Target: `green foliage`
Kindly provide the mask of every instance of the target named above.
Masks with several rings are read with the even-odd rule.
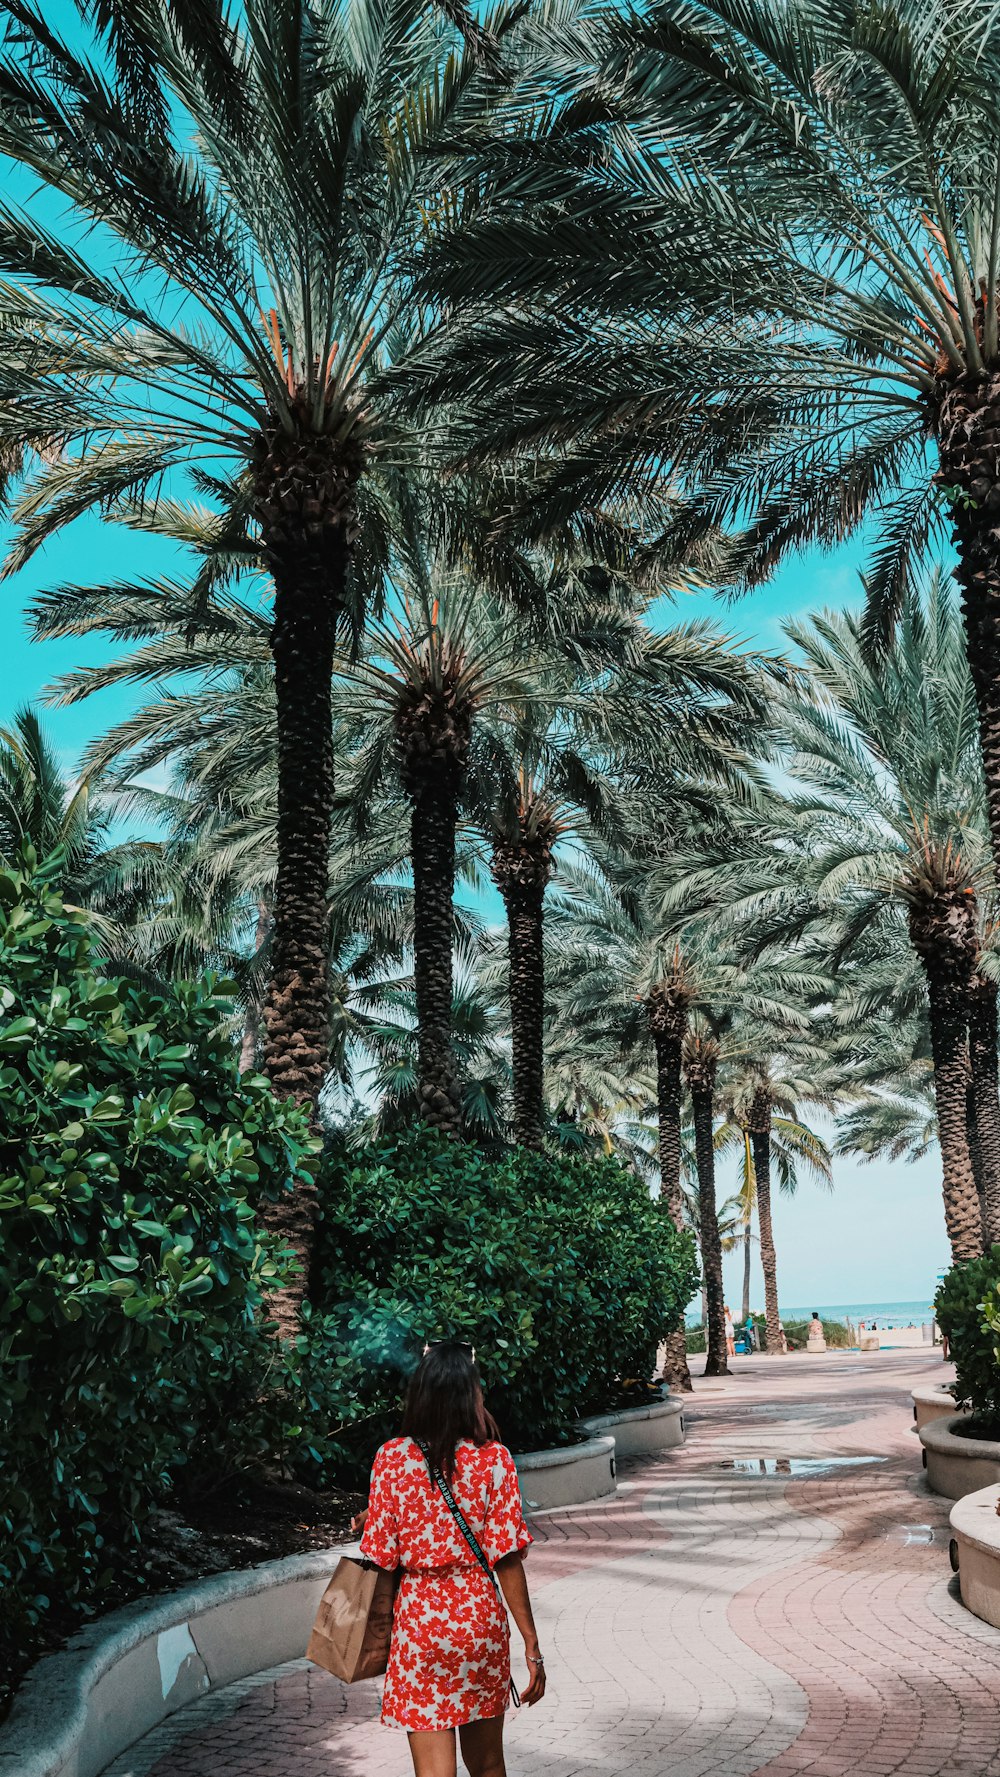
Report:
[[[320,1267],[323,1323],[311,1323],[316,1364],[327,1351],[329,1399],[343,1399],[345,1421],[366,1417],[365,1436],[346,1439],[359,1464],[370,1456],[374,1426],[388,1429],[398,1409],[401,1386],[425,1339],[455,1336],[474,1342],[485,1385],[505,1437],[520,1450],[570,1439],[577,1416],[621,1401],[629,1382],[652,1377],[659,1340],[678,1322],[698,1277],[692,1238],[675,1230],[638,1178],[612,1160],[595,1161],[514,1150],[497,1156],[418,1130],[360,1151],[331,1153],[324,1169]]]
[[[782,1320],[790,1352],[805,1349],[808,1337],[809,1320]],[[846,1325],[840,1319],[822,1322],[827,1345],[832,1348],[849,1348],[853,1341]],[[705,1353],[705,1336],[703,1327],[686,1328],[686,1349],[689,1354]],[[762,1313],[754,1316],[758,1340],[762,1348],[766,1349],[765,1317]]]
[[[783,1317],[782,1321],[789,1351],[804,1350],[807,1344],[810,1321],[805,1319],[787,1321]],[[853,1342],[847,1327],[842,1320],[822,1321],[824,1337],[829,1348],[849,1348]],[[763,1319],[761,1325],[763,1333]]]
[[[994,1245],[988,1254],[954,1265],[940,1282],[934,1301],[936,1319],[949,1342],[950,1354],[956,1366],[956,1403],[971,1409],[977,1428],[990,1437],[1000,1436],[1000,1358],[995,1345],[1000,1328],[1000,1245]]]
[[[237,1438],[240,1460],[249,1461],[277,1436],[262,1379],[274,1353],[258,1313],[264,1291],[280,1283],[288,1259],[256,1223],[257,1204],[278,1195],[312,1164],[306,1121],[298,1110],[275,1100],[263,1078],[240,1077],[223,1025],[226,984],[207,979],[154,992],[95,973],[87,917],[66,906],[53,886],[54,866],[39,869],[27,848],[23,870],[0,872],[0,1422],[3,1428],[0,1498],[0,1585],[7,1608],[0,1641],[11,1652],[50,1604],[90,1613],[113,1577],[135,1564],[142,1519],[176,1476],[227,1472]]]

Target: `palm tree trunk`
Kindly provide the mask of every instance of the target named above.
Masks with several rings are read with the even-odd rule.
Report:
[[[699,1211],[701,1254],[707,1303],[706,1362],[704,1375],[728,1375],[725,1329],[725,1309],[721,1243],[717,1214],[713,1141],[715,1061],[699,1056],[696,1064],[687,1063],[688,1084],[691,1092],[694,1123],[696,1160],[699,1188]]]
[[[1000,433],[1000,374],[995,369],[985,377],[970,373],[942,383],[935,426],[940,456],[939,483],[958,492],[951,496],[952,528],[958,556],[956,575],[961,589],[968,659],[977,701],[988,812],[995,872],[1000,881],[1000,551],[995,540],[1000,498],[996,440]]]
[[[966,1097],[967,1063],[966,1043],[967,995],[960,986],[941,978],[940,971],[928,969],[929,1016],[946,1225],[954,1263],[981,1255],[983,1249],[982,1222],[966,1127]]]
[[[317,1122],[317,1101],[328,1067],[331,1024],[328,930],[328,873],[334,787],[331,687],[337,619],[344,608],[353,511],[353,491],[361,466],[329,438],[284,431],[277,423],[261,432],[255,455],[253,505],[275,587],[271,641],[275,680],[277,759],[277,869],[274,904],[271,976],[265,1010],[265,1069],[276,1091],[310,1107]],[[263,1212],[268,1226],[295,1252],[299,1266],[295,1283],[274,1298],[271,1307],[283,1338],[297,1331],[300,1305],[308,1291],[316,1212],[316,1187],[302,1183]]]
[[[682,1044],[686,1013],[667,1021],[659,1017],[659,1004],[651,993],[646,1005],[654,1039],[657,1073],[658,1149],[660,1169],[660,1204],[678,1230],[683,1227],[681,1176]],[[666,1336],[662,1377],[669,1386],[684,1392],[693,1390],[687,1357],[684,1321],[680,1326]]]
[[[976,1122],[975,1094],[971,1072],[967,1062],[966,1091],[966,1133],[979,1204],[984,1242],[986,1238],[986,1214],[983,1164]]]
[[[770,1098],[765,1105],[757,1103],[756,1099],[750,1113],[754,1123],[751,1130],[757,1191],[757,1203],[762,1272],[764,1277],[766,1349],[769,1354],[781,1355],[780,1322],[776,1276],[776,1255],[773,1234],[771,1204],[771,1181]]]
[[[681,1154],[682,1061],[683,1027],[678,1034],[653,1029],[657,1071],[658,1150],[660,1170],[660,1201],[676,1227],[682,1228]]]
[[[539,1151],[544,1143],[544,999],[543,886],[534,884],[505,894],[508,925],[509,988],[511,1017],[513,1138],[516,1144]]]
[[[749,1221],[744,1232],[744,1266],[741,1317],[741,1324],[745,1327],[750,1315],[751,1259],[751,1231]]]
[[[452,1040],[453,986],[454,890],[458,795],[454,774],[448,771],[431,775],[413,795],[411,823],[411,849],[414,891],[414,976],[418,1040],[418,1097],[420,1114],[427,1122],[452,1135],[458,1132],[461,1120]]]
[[[544,1102],[544,897],[552,872],[552,852],[558,830],[540,799],[518,809],[518,835],[494,834],[491,872],[504,901],[508,924],[509,993],[512,1046],[512,1114],[514,1142],[538,1151],[543,1145],[545,1123]]]
[[[998,1029],[996,985],[978,973],[973,981],[969,1002],[969,1057],[977,1156],[979,1163],[985,1243],[989,1246],[1000,1240],[1000,1093],[998,1089]]]
[[[251,995],[247,998],[244,1030],[241,1045],[239,1067],[241,1073],[255,1071],[257,1064],[257,1049],[260,1031],[260,1005],[257,999]],[[270,922],[270,912],[265,902],[258,900],[254,948],[255,955],[259,955],[266,939]]]

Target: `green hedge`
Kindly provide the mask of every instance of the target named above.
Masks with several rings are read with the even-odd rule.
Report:
[[[810,1321],[800,1320],[786,1321],[782,1318],[789,1350],[806,1349]],[[851,1336],[844,1322],[836,1320],[822,1322],[827,1345],[833,1348],[846,1348],[851,1346]],[[686,1348],[689,1355],[703,1354],[706,1350],[704,1328],[690,1328],[686,1329]],[[754,1316],[757,1337],[762,1349],[766,1349],[766,1331],[764,1314]],[[737,1327],[737,1339],[742,1329]]]
[[[180,1472],[222,1475],[233,1462],[250,1462],[280,1435],[281,1401],[270,1402],[263,1378],[275,1352],[259,1323],[262,1294],[283,1276],[282,1257],[258,1225],[254,1207],[315,1163],[301,1113],[275,1100],[263,1078],[239,1078],[231,1043],[220,1031],[225,985],[208,980],[157,993],[101,976],[91,960],[91,935],[85,916],[65,908],[46,871],[27,853],[24,870],[0,872],[0,1587],[0,1672],[20,1653],[50,1603],[91,1613],[122,1568],[141,1573],[140,1535],[144,1517]]]
[[[312,1319],[312,1375],[316,1390],[339,1408],[343,1448],[360,1470],[396,1418],[402,1383],[425,1340],[454,1335],[474,1342],[486,1386],[505,1437],[518,1449],[571,1440],[577,1415],[614,1404],[654,1371],[658,1342],[677,1323],[698,1279],[693,1240],[675,1230],[636,1177],[616,1162],[514,1151],[497,1156],[418,1130],[359,1151],[332,1151],[323,1167],[319,1302]]]
[[[806,1319],[788,1321],[781,1317],[789,1350],[802,1350],[806,1348],[811,1321]],[[853,1342],[846,1324],[840,1320],[826,1320],[822,1322],[824,1337],[829,1348],[849,1348]]]
[[[971,1409],[978,1429],[991,1438],[1000,1437],[1000,1362],[996,1348],[1000,1319],[997,1306],[997,1291],[1000,1284],[1000,1244],[984,1256],[954,1265],[940,1283],[935,1299],[935,1316],[949,1342],[950,1354],[956,1366],[956,1399],[958,1404]]]

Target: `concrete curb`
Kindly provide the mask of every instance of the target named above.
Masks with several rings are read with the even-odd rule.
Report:
[[[914,1388],[911,1393],[915,1426],[918,1432],[925,1425],[940,1417],[960,1417],[961,1410],[957,1409],[954,1396],[944,1385],[927,1385]]]
[[[962,1602],[974,1615],[1000,1629],[1000,1519],[997,1515],[1000,1486],[992,1485],[966,1495],[957,1501],[949,1515],[957,1546],[959,1581]]]
[[[616,1486],[616,1439],[612,1436],[597,1436],[576,1445],[514,1455],[525,1506],[530,1509],[544,1509],[587,1503],[614,1493]]]
[[[588,1417],[580,1422],[581,1428],[592,1437],[610,1434],[615,1438],[616,1456],[621,1458],[652,1454],[681,1445],[685,1440],[684,1403],[680,1397],[667,1397],[659,1402],[651,1402],[638,1407],[607,1414]]]
[[[294,1555],[253,1568],[214,1575],[176,1593],[130,1604],[86,1627],[63,1651],[43,1658],[29,1674],[0,1733],[0,1777],[94,1777],[145,1733],[197,1698],[248,1675],[302,1656],[322,1592],[339,1556],[358,1552],[356,1542]]]
[[[966,1423],[968,1415],[954,1414],[933,1419],[918,1430],[918,1437],[924,1449],[928,1483],[932,1491],[943,1497],[958,1500],[987,1486],[1000,1482],[1000,1442],[956,1435],[956,1429]]]

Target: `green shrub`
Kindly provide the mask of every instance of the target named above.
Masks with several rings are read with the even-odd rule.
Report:
[[[706,1350],[706,1340],[704,1327],[685,1327],[685,1342],[687,1355],[705,1354]]]
[[[521,1450],[571,1439],[577,1415],[613,1404],[652,1375],[659,1340],[678,1322],[698,1277],[692,1238],[677,1233],[638,1179],[616,1162],[513,1151],[497,1156],[417,1130],[362,1150],[331,1152],[322,1172],[321,1317],[312,1319],[312,1380],[332,1405],[339,1401],[345,1446],[360,1468],[397,1415],[402,1378],[414,1363],[424,1340],[455,1336],[473,1341],[489,1394],[506,1439]]]
[[[1000,1244],[988,1254],[952,1266],[939,1285],[935,1298],[935,1316],[949,1343],[950,1354],[956,1366],[955,1398],[958,1404],[971,1409],[977,1428],[990,1437],[1000,1436],[1000,1363],[996,1349],[996,1333],[1000,1330],[996,1294],[1000,1279]]]
[[[24,871],[0,873],[0,1585],[4,1600],[0,1670],[51,1602],[88,1613],[123,1566],[142,1567],[137,1548],[143,1518],[180,1471],[225,1473],[235,1451],[250,1461],[273,1435],[262,1377],[274,1351],[258,1317],[263,1291],[281,1281],[285,1259],[257,1224],[255,1208],[315,1163],[304,1118],[294,1107],[277,1102],[263,1078],[240,1078],[230,1042],[219,1029],[225,985],[209,979],[156,992],[100,977],[91,960],[91,935],[85,916],[65,907],[45,871],[27,854]]]
[[[806,1348],[811,1320],[786,1320],[782,1316],[782,1321],[789,1350],[802,1350]],[[839,1320],[827,1320],[822,1322],[824,1337],[829,1348],[849,1348],[852,1344],[851,1336],[845,1323]],[[762,1318],[761,1324],[762,1332],[764,1324]]]

